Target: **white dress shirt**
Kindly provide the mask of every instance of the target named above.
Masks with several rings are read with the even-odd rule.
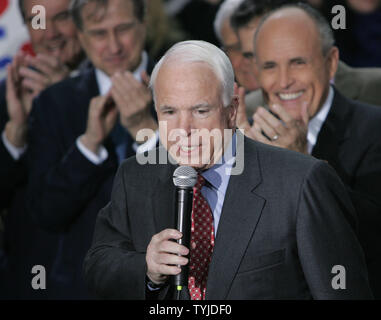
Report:
[[[328,95],[326,100],[322,107],[316,115],[309,121],[308,128],[307,138],[308,144],[308,153],[311,154],[313,149],[315,145],[320,131],[323,124],[324,123],[331,108],[333,99],[334,97],[334,91],[332,87],[330,86]]]
[[[5,134],[5,129],[2,133],[2,140],[5,146],[5,147],[9,153],[15,161],[18,161],[21,157],[26,151],[27,149],[27,145],[26,145],[22,147],[17,147],[13,146],[7,138]],[[70,78],[78,76],[80,72],[79,69],[77,69],[72,71],[71,72],[69,76]]]
[[[23,147],[16,147],[11,144],[7,138],[4,130],[2,133],[2,140],[5,147],[9,153],[15,161],[18,161],[21,157],[26,151],[27,147],[27,145],[26,145]]]

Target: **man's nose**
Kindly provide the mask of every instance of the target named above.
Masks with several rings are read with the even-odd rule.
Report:
[[[179,120],[178,123],[178,129],[179,129],[183,130],[186,134],[188,137],[191,133],[192,127],[193,127],[192,122],[192,117],[186,114],[182,114],[184,115],[181,115]]]
[[[292,75],[288,69],[289,68],[281,68],[280,70],[278,80],[279,78],[279,84],[282,89],[288,89],[291,85],[293,83],[293,79]]]
[[[45,33],[45,36],[47,40],[53,40],[61,35],[59,30],[56,25],[54,21],[50,20],[47,20]]]
[[[112,54],[116,54],[120,53],[121,49],[121,45],[119,40],[117,36],[113,33],[112,32],[109,38],[109,47],[110,51]]]

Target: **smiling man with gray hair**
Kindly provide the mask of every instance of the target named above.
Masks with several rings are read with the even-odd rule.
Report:
[[[214,45],[200,41],[186,41],[174,45],[158,63],[153,72],[151,82],[155,98],[155,108],[159,119],[160,139],[165,149],[176,160],[176,164],[140,164],[135,157],[123,163],[116,176],[111,201],[98,215],[93,243],[84,261],[84,273],[90,288],[101,298],[114,299],[169,299],[174,298],[198,300],[213,299],[350,299],[371,298],[363,254],[350,224],[354,219],[354,211],[344,187],[334,172],[325,162],[280,148],[275,148],[247,139],[239,139],[241,133],[235,131],[238,100],[234,92],[233,69],[226,55]],[[193,190],[193,201],[189,248],[176,242],[185,235],[175,229],[175,187],[171,179],[177,165],[192,166],[197,173],[197,182]],[[178,287],[171,285],[171,277],[180,273],[180,266],[189,266],[188,285]],[[208,133],[213,130],[230,133],[224,141],[199,140],[198,132]],[[344,290],[338,290],[332,271],[338,266],[346,270]],[[237,157],[243,157],[245,166],[241,175],[230,174]],[[171,131],[182,131],[176,140],[170,140]],[[244,155],[238,152],[240,143],[244,145]],[[198,158],[196,162],[188,162],[193,158]]]

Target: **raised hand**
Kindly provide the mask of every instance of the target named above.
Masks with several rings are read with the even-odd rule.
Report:
[[[26,88],[22,85],[23,81],[19,71],[25,63],[25,55],[19,54],[15,56],[13,61],[7,68],[6,91],[7,110],[8,112],[9,120],[6,125],[5,130],[6,137],[10,143],[16,147],[22,147],[26,144],[27,126],[27,122],[32,106],[34,95],[33,91]]]
[[[308,115],[308,107],[307,103],[303,103],[301,109],[301,120],[297,120],[290,116],[282,106],[275,104],[270,106],[270,110],[279,117],[279,119],[268,111],[262,107],[259,107],[253,116],[254,124],[251,131],[254,139],[264,143],[300,152],[306,154],[308,153],[307,146],[307,137],[309,116]]]
[[[92,99],[90,103],[89,111],[88,115],[87,126],[85,134],[80,137],[80,141],[90,150],[94,153],[97,153],[99,149],[103,142],[110,133],[114,126],[117,120],[118,113],[118,109],[116,108],[112,98],[110,94],[104,96],[99,96]]]
[[[24,81],[23,85],[28,88],[34,91],[35,95],[39,94],[43,90],[49,86],[63,80],[69,75],[70,71],[68,67],[63,63],[57,57],[39,53],[36,57],[26,56],[25,59],[27,66],[21,68],[20,71],[21,76],[24,77]]]
[[[157,124],[150,112],[150,108],[152,101],[152,94],[148,87],[149,78],[146,73],[142,73],[142,77],[143,83],[142,83],[135,79],[132,73],[127,71],[128,72],[117,72],[112,78],[112,82],[111,95],[120,113],[121,124],[129,131],[132,137],[136,138],[137,132],[141,129],[152,129],[154,132],[157,128]]]

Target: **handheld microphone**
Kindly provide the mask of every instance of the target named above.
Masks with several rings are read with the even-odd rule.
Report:
[[[189,248],[190,248],[191,224],[191,218],[193,195],[193,188],[197,181],[197,173],[194,168],[187,166],[180,166],[174,171],[173,178],[174,185],[176,186],[176,211],[177,213],[176,218],[177,230],[183,234],[183,237],[176,242]],[[187,266],[179,266],[181,269],[181,273],[172,277],[172,284],[177,287],[177,291],[181,291],[183,286],[187,288],[188,282],[189,267]]]

